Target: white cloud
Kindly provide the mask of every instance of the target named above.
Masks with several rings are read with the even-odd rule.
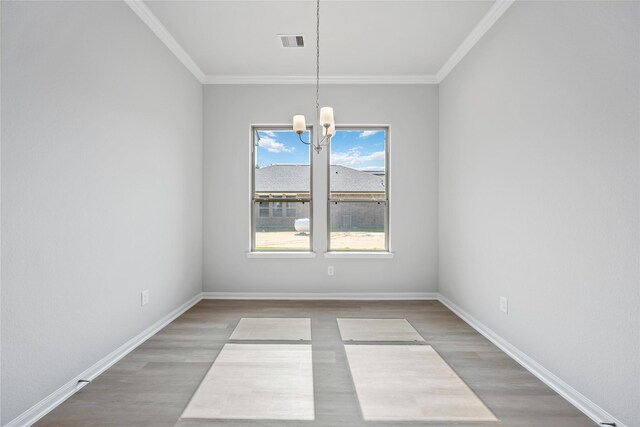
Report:
[[[376,131],[364,131],[360,133],[359,137],[362,138],[366,138],[370,136],[374,135],[380,132],[379,130],[374,130]]]
[[[360,164],[364,167],[370,167],[370,165],[365,165],[365,164],[378,161],[385,159],[385,151],[379,151],[364,155],[361,152],[358,148],[353,148],[345,152],[333,152],[331,155],[331,164],[337,164],[357,168]]]
[[[275,132],[271,131],[264,131],[264,134],[270,137],[274,137],[276,136]]]
[[[295,149],[295,147],[287,147],[285,144],[278,142],[274,139],[270,137],[261,137],[258,144],[260,147],[265,148],[268,152],[272,153],[289,152],[293,152]]]

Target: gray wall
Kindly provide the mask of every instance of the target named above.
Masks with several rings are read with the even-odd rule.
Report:
[[[2,372],[2,424],[6,423],[162,317],[201,291],[202,157],[202,87],[123,2],[2,2]],[[148,306],[140,307],[140,291],[150,288],[151,300]]]
[[[640,109],[640,2],[516,2],[440,86],[440,115],[439,282],[440,292],[582,393],[630,426],[639,426],[638,397],[640,393],[639,350],[640,216]],[[502,314],[497,307],[500,295],[509,297],[509,315]]]
[[[314,219],[315,225],[314,246],[319,256],[314,259],[247,259],[244,253],[250,249],[250,124],[289,124],[294,113],[303,113],[310,121],[315,115],[315,88],[308,85],[211,85],[205,87],[204,171],[204,290],[222,292],[433,292],[437,290],[437,170],[438,86],[385,86],[343,85],[321,86],[321,104],[334,106],[337,124],[387,124],[391,125],[390,184],[390,220],[391,248],[395,255],[394,259],[381,260],[325,259],[322,255],[326,248],[326,149],[319,155],[313,153]],[[335,265],[335,276],[327,277],[327,265]]]
[[[1,292],[2,424],[6,423],[202,289],[202,246],[204,242],[204,291],[233,292],[429,292],[439,291],[628,425],[640,425],[637,411],[640,283],[639,64],[639,3],[516,3],[440,86],[440,105],[437,86],[322,86],[322,104],[334,106],[339,124],[391,124],[391,246],[397,257],[390,260],[324,260],[326,212],[326,150],[315,160],[314,181],[317,259],[246,259],[250,243],[250,123],[289,123],[294,112],[313,117],[314,89],[310,86],[206,86],[204,100],[204,181],[202,164],[203,88],[122,2],[19,3],[2,1],[2,194],[1,198],[2,288]],[[498,312],[498,296],[509,297],[510,314]],[[140,290],[151,289],[151,304],[140,308]],[[335,265],[337,275],[327,278],[326,266]]]

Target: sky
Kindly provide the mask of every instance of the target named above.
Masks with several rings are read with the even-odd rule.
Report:
[[[377,131],[338,130],[336,134],[331,141],[331,164],[345,166],[360,170],[385,170],[384,157],[385,132],[381,130]],[[258,131],[259,139],[256,160],[256,164],[260,167],[276,164],[309,164],[309,146],[300,142],[298,135],[291,131]],[[309,134],[305,133],[302,137],[304,141],[309,141]]]

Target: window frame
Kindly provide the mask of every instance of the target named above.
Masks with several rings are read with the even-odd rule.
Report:
[[[389,188],[390,176],[390,125],[336,125],[336,134],[340,131],[367,131],[376,130],[385,132],[385,176],[384,180],[385,196],[383,199],[378,199],[368,200],[353,198],[332,198],[331,185],[331,144],[328,145],[327,162],[327,177],[326,236],[327,253],[332,254],[375,254],[388,253],[391,251],[390,246],[389,213],[390,187]],[[348,250],[331,248],[331,203],[335,204],[342,203],[383,203],[385,207],[384,210],[384,220],[385,248],[381,250],[370,250],[356,249]]]
[[[251,171],[250,184],[251,188],[250,199],[250,213],[251,217],[250,232],[250,253],[267,254],[272,253],[289,254],[301,254],[313,252],[314,245],[313,238],[314,234],[313,229],[313,154],[311,150],[311,146],[300,143],[300,145],[308,148],[309,152],[309,163],[310,185],[308,198],[293,197],[287,197],[284,195],[272,198],[256,197],[255,186],[255,179],[257,148],[257,133],[260,131],[292,131],[291,124],[252,124],[250,141],[251,145]],[[270,209],[270,218],[272,215],[273,207],[271,203],[278,202],[282,203],[283,217],[286,213],[285,202],[305,203],[309,203],[309,219],[310,223],[309,234],[309,248],[297,250],[293,249],[284,250],[276,248],[274,249],[256,249],[256,228],[257,220],[256,205],[262,202],[269,203]],[[313,125],[307,125],[306,128],[309,133],[309,141],[313,141],[314,135]]]

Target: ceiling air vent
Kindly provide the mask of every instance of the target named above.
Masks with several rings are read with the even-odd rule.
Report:
[[[288,48],[304,47],[304,42],[303,35],[280,35],[278,36],[280,39],[283,47]]]

